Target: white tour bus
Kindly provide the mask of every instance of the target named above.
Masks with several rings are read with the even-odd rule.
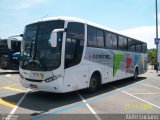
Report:
[[[145,73],[147,70],[147,45],[145,42],[139,41],[121,34],[112,30],[99,25],[76,18],[68,17],[56,17],[52,18],[47,18],[43,20],[34,22],[26,26],[24,31],[21,49],[20,68],[20,82],[24,87],[38,90],[58,93],[62,93],[88,88],[88,91],[93,92],[102,84],[122,79],[131,77],[133,80],[137,78],[137,75]]]
[[[158,60],[158,70],[160,70],[160,44],[158,44],[158,56],[157,54]]]

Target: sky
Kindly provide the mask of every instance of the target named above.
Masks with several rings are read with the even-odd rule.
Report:
[[[71,16],[81,18],[113,29],[134,38],[139,39],[148,43],[148,48],[155,48],[154,40],[155,36],[155,19],[156,21],[155,12],[155,0],[0,0],[0,38],[7,38],[10,36],[19,34],[23,33],[25,25],[30,23],[36,20],[41,19],[44,17],[61,16]],[[159,20],[160,25],[160,0],[157,1],[159,6],[158,10]],[[159,37],[160,35],[160,28],[159,30]]]

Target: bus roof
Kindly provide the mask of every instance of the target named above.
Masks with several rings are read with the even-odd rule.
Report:
[[[9,37],[8,40],[15,41],[22,41],[22,38],[20,37]]]
[[[48,17],[41,20],[34,21],[34,22],[30,24],[33,24],[39,22],[43,22],[55,20],[63,20],[69,22],[77,22],[85,24],[96,27],[100,29],[101,29],[115,33],[120,35],[125,36],[129,38],[134,39],[138,41],[141,41],[136,39],[136,38],[129,37],[129,36],[122,33],[113,29],[106,27],[103,26],[95,23],[94,22],[86,21],[86,20],[74,17],[64,16],[60,16],[58,17]]]
[[[107,28],[103,26],[97,24],[89,21],[86,21],[86,20],[74,17],[62,16],[58,16],[60,17],[53,17],[43,18],[45,19],[35,21],[32,23],[31,24],[39,22],[42,22],[56,20],[62,20],[70,22],[77,22],[86,24],[97,27],[103,29],[118,33],[118,31],[116,31],[110,28]]]

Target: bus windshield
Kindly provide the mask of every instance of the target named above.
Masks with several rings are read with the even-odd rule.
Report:
[[[52,21],[42,22],[31,24],[26,26],[25,29],[22,42],[21,51],[20,66],[22,69],[40,71],[48,71],[53,70],[59,67],[61,63],[61,57],[62,41],[62,37],[63,33],[58,34],[57,39],[57,47],[53,48],[50,43],[50,38],[51,32],[55,29],[65,28],[64,27],[64,21],[60,20],[55,20],[57,21]]]
[[[9,49],[8,50],[7,39],[3,39],[5,40],[0,40],[0,56],[4,54],[8,53]]]
[[[6,40],[0,40],[0,48],[4,48],[4,49],[8,48],[7,42],[7,38]]]

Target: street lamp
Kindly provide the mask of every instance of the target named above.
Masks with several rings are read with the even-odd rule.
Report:
[[[157,69],[156,70],[158,74],[159,63],[158,60],[158,46],[160,39],[159,41],[158,34],[158,7],[157,0],[155,0],[155,4],[156,12],[156,37],[155,41],[158,41],[156,43],[157,57],[156,61]]]

